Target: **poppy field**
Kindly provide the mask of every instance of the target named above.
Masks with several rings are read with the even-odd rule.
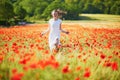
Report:
[[[102,28],[88,27],[84,27],[78,24],[74,23],[75,24],[62,24],[62,28],[70,32],[68,35],[61,33],[61,39],[60,41],[63,47],[60,47],[59,51],[54,53],[50,52],[48,44],[48,34],[41,36],[41,32],[45,30],[48,26],[48,24],[36,24],[21,26],[16,26],[9,28],[0,28],[0,80],[120,80],[120,28],[103,28],[104,25],[102,25]],[[120,25],[119,22],[118,24],[114,24],[116,25]]]

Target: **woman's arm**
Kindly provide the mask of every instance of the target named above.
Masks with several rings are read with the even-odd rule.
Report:
[[[50,29],[48,25],[48,28],[43,32],[40,34],[42,35],[46,34]]]
[[[60,31],[64,33],[69,34],[69,32],[68,31],[64,31],[61,26],[61,23],[60,26]]]

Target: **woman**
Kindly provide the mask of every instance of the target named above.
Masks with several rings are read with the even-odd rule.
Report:
[[[57,46],[61,46],[60,41],[60,32],[62,32],[68,34],[70,33],[68,31],[64,31],[61,27],[62,21],[63,20],[59,19],[59,11],[57,10],[53,10],[51,13],[52,17],[49,21],[49,26],[47,30],[43,32],[42,31],[42,35],[43,35],[49,31],[50,31],[49,36],[49,46],[51,51],[56,50],[58,51],[59,47]]]

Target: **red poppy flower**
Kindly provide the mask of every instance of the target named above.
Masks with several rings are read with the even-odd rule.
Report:
[[[3,60],[3,57],[0,56],[0,64]]]
[[[22,78],[24,74],[22,73],[15,73],[17,74],[13,74],[11,78],[11,80],[22,80]]]
[[[15,69],[12,69],[12,73],[15,74],[17,71],[16,67]]]
[[[67,65],[63,67],[62,72],[64,73],[68,73],[69,71],[69,66]]]
[[[24,65],[28,62],[26,61],[28,60],[24,59],[18,62],[21,64],[25,64]]]
[[[104,59],[106,56],[107,55],[101,54],[100,57],[102,59]]]
[[[47,50],[46,49],[45,54],[49,54],[49,50]]]
[[[113,71],[118,70],[118,64],[115,62],[114,61],[111,65]]]
[[[17,46],[17,43],[13,43],[13,46]]]
[[[30,64],[30,68],[34,69],[37,68],[37,64],[33,63],[34,64]]]
[[[76,80],[80,80],[80,78],[78,77],[76,78],[74,79]]]
[[[23,70],[28,71],[29,68],[25,66],[24,65]]]
[[[81,66],[79,66],[75,69],[78,71],[81,70]]]
[[[85,68],[84,78],[85,77],[87,78],[90,77],[91,71],[90,73],[90,68]]]
[[[90,78],[90,71],[86,71],[84,74],[84,77],[88,78],[89,76]]]

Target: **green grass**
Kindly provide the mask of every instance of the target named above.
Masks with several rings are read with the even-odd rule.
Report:
[[[80,14],[79,17],[81,19],[77,20],[63,20],[63,23],[83,23],[96,22],[100,21],[101,22],[120,22],[120,15],[116,15],[104,14]],[[48,21],[40,20],[32,20],[30,21],[38,24],[41,24],[48,23]]]
[[[101,14],[80,14],[80,19],[78,20],[63,20],[63,24],[76,24],[76,23],[84,27],[87,27],[92,28],[90,27],[94,28],[92,27],[97,28],[120,28],[120,15],[115,15]]]
[[[104,21],[115,21],[119,22],[120,20],[120,15],[116,15],[104,14],[80,14],[80,19],[83,20],[90,20],[94,21],[92,20],[97,21],[95,20]]]

